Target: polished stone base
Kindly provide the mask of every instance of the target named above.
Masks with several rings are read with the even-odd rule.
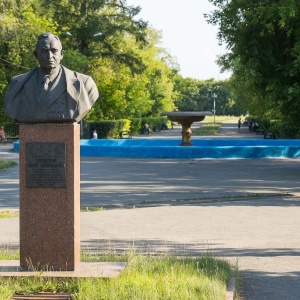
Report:
[[[20,265],[23,270],[61,270],[72,271],[79,267],[80,259],[80,135],[78,124],[29,124],[20,126]]]

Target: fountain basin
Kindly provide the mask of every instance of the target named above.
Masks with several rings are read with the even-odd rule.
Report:
[[[180,139],[109,139],[87,140],[81,140],[80,146],[81,156],[107,157],[142,158],[156,158],[179,159],[245,159],[272,158],[300,158],[300,140],[279,140],[257,139],[211,139],[193,139],[194,147],[185,147],[179,146]],[[15,151],[19,152],[19,143],[14,141],[14,147]]]
[[[191,123],[195,122],[199,122],[204,120],[205,118],[205,116],[209,116],[213,114],[209,111],[201,111],[199,112],[164,112],[160,114],[163,116],[167,116],[169,120],[180,123],[180,124],[183,122],[191,122]]]
[[[213,114],[209,111],[202,111],[198,112],[165,112],[161,113],[161,116],[167,116],[170,121],[178,122],[178,123],[182,125],[182,142],[181,140],[180,146],[193,146],[192,142],[191,141],[191,134],[192,136],[191,126],[193,122],[199,122],[204,120],[206,116],[211,115]]]

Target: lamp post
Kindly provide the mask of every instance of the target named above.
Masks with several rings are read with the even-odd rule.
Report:
[[[71,32],[67,31],[66,34],[68,36],[74,39],[74,37]],[[79,53],[79,44],[77,39],[76,38],[76,44],[77,50]]]
[[[209,91],[210,95],[213,100],[213,106],[214,120],[214,125],[215,123],[215,119],[216,105],[215,100],[217,97],[218,96],[214,93],[213,93],[212,89],[209,89]]]
[[[214,125],[215,123],[215,113],[216,111],[215,100],[217,97],[217,96],[215,93],[213,94],[212,95],[214,106]]]

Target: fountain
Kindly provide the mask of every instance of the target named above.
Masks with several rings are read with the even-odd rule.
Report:
[[[80,153],[81,157],[100,157],[135,158],[144,159],[148,158],[163,159],[248,159],[271,158],[300,158],[300,139],[295,139],[291,140],[269,139],[225,138],[208,138],[194,139],[194,147],[185,147],[179,146],[180,139],[157,139],[148,137],[144,139],[140,138],[126,139],[116,139],[80,140]],[[14,150],[19,153],[19,142],[14,142]]]
[[[161,113],[161,116],[167,116],[170,121],[173,121],[178,123],[182,125],[182,141],[180,145],[181,146],[193,146],[192,142],[191,141],[191,137],[192,133],[191,126],[193,122],[199,122],[204,120],[205,116],[209,116],[213,113],[209,111],[201,111],[199,112],[165,112]]]

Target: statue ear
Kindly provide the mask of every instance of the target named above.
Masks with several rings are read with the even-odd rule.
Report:
[[[64,50],[61,50],[61,58],[63,58],[64,54]]]

